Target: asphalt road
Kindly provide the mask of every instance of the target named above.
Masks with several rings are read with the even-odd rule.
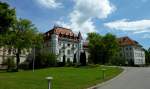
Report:
[[[105,83],[98,86],[98,88],[93,88],[96,89],[150,89],[150,67],[128,67],[130,68],[125,68],[125,70],[122,74],[115,78]]]

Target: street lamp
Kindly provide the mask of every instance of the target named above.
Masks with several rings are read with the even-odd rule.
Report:
[[[105,78],[105,73],[106,69],[102,68],[104,69],[100,69],[102,70],[102,77],[104,81]]]
[[[48,80],[48,89],[51,89],[51,79],[52,81],[53,77],[47,77],[44,79]]]

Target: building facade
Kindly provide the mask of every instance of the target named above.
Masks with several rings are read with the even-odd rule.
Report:
[[[85,51],[86,57],[87,63],[90,55],[88,49],[88,45],[89,41],[87,40],[86,39],[83,43],[83,50]]]
[[[6,47],[1,47],[0,50],[0,68],[3,67],[8,58],[10,57],[14,59],[14,62],[16,62],[16,55],[15,57],[14,53],[16,50],[12,48],[13,49],[9,49]],[[30,50],[25,49],[21,51],[20,58],[20,63],[24,62],[28,56],[29,52],[30,51],[32,50]]]
[[[46,50],[55,54],[59,57],[58,58],[57,60],[60,62],[64,61],[63,60],[64,58],[66,62],[67,61],[73,62],[73,59],[77,58],[76,59],[78,63],[80,59],[80,54],[82,51],[83,50],[82,45],[82,37],[80,32],[77,34],[76,34],[70,29],[65,28],[56,26],[55,25],[53,29],[49,31],[44,34],[44,50]]]
[[[126,60],[126,64],[130,64],[129,63],[136,65],[144,65],[145,63],[145,52],[141,45],[137,42],[133,40],[128,37],[120,37],[122,38],[118,38],[119,43],[121,48],[121,51],[120,56],[124,58]]]

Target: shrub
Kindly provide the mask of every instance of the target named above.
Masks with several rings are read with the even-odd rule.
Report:
[[[125,59],[121,57],[114,57],[116,58],[112,58],[109,62],[110,65],[117,65],[118,66],[125,65]]]
[[[93,68],[101,66],[98,64],[88,64],[88,67]]]
[[[75,65],[76,61],[77,63],[76,54],[74,54],[73,62]]]
[[[12,71],[16,68],[15,67],[14,57],[9,57],[6,59],[7,60],[2,63],[5,65],[7,65],[7,71]]]
[[[73,64],[70,60],[71,59],[67,59],[67,62],[65,66],[69,67],[74,65]]]
[[[57,58],[55,54],[48,52],[40,52],[36,55],[35,59],[35,63],[34,61],[35,65],[35,68],[42,68],[49,67],[56,66],[57,61],[56,60]]]
[[[19,65],[20,70],[21,69],[28,70],[29,68],[29,62],[27,61],[24,62]]]
[[[57,64],[57,56],[55,54],[45,51],[41,51],[43,52],[39,52],[35,55],[35,59],[32,58],[34,57],[30,55],[30,58],[29,58],[19,66],[23,69],[32,69],[33,67],[33,59],[34,61],[34,68],[37,69],[43,68],[56,66]]]
[[[62,63],[64,67],[66,63],[66,57],[67,56],[63,55],[63,62]]]

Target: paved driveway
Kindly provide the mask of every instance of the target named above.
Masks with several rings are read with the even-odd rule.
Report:
[[[103,84],[98,86],[99,87],[94,89],[150,89],[150,69],[149,67],[145,68],[147,67],[137,67],[131,68],[131,67],[129,68],[125,68],[125,70],[122,74],[115,78]]]

